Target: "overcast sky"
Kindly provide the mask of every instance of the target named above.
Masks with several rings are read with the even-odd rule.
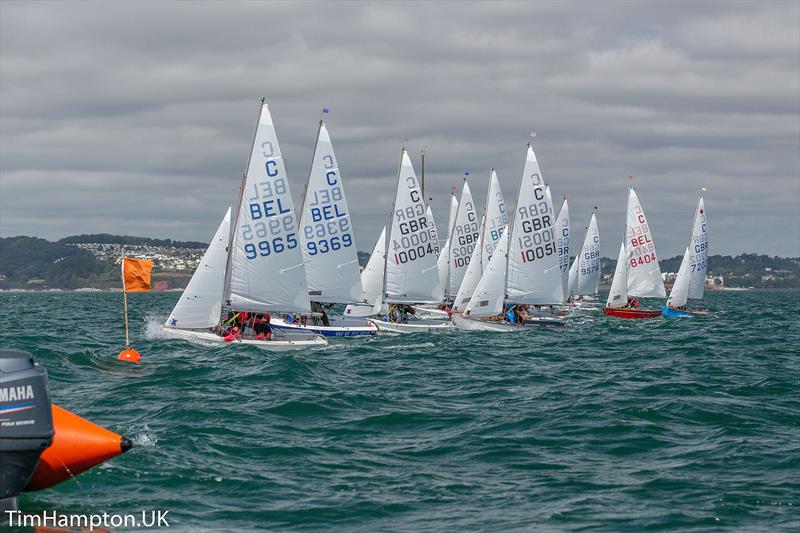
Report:
[[[634,182],[651,224],[660,258],[682,254],[700,187],[705,186],[712,253],[754,252],[798,256],[800,247],[800,2],[704,2],[437,3],[21,2],[1,0],[0,11],[0,234],[59,238],[70,234],[102,232],[208,241],[235,192],[248,155],[260,97],[268,97],[295,198],[299,198],[310,164],[321,107],[331,108],[326,118],[345,183],[359,249],[370,251],[390,208],[401,147],[407,145],[418,168],[420,149],[427,147],[426,187],[438,225],[444,226],[449,192],[468,169],[476,203],[484,205],[489,167],[496,167],[507,202],[513,204],[531,131],[537,131],[534,147],[557,204],[564,193],[569,195],[574,243],[581,240],[592,208],[597,205],[603,255],[614,256],[622,236],[628,174],[637,176]]]

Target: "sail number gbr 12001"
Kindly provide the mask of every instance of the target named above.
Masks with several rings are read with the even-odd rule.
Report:
[[[517,206],[517,213],[519,224],[518,242],[523,263],[530,262],[548,257],[556,253],[555,232],[553,225],[554,221],[554,215],[552,207],[546,198],[545,185],[539,173],[531,173],[530,178],[533,189],[528,197],[533,201]]]
[[[392,251],[395,264],[404,264],[432,254],[438,256],[440,249],[434,231],[429,225],[425,205],[421,198],[421,193],[415,177],[409,176],[405,178],[409,202],[404,207],[400,205],[394,212],[394,229],[398,231],[392,231]]]

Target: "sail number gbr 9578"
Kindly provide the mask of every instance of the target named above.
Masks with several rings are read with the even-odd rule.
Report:
[[[433,238],[434,233],[429,226],[425,205],[421,198],[421,193],[414,176],[409,176],[404,179],[408,189],[408,201],[404,207],[398,202],[394,214],[394,229],[398,232],[392,231],[392,248],[393,258],[396,264],[403,264],[414,261],[428,255],[438,255],[440,250],[437,239]]]
[[[532,202],[517,206],[517,218],[521,231],[518,238],[522,262],[524,263],[542,259],[556,253],[555,232],[553,226],[553,210],[546,200],[544,183],[539,173],[534,173],[529,176],[533,185]]]

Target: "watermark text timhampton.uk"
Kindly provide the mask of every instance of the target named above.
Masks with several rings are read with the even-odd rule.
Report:
[[[169,511],[161,510],[144,510],[138,513],[115,513],[71,514],[61,513],[56,510],[47,510],[37,514],[28,514],[15,510],[13,511],[5,511],[6,516],[0,517],[0,523],[5,522],[11,527],[52,527],[82,529],[91,531],[102,528],[155,528],[170,527],[168,516]]]

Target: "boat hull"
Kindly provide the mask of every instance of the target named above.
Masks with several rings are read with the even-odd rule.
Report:
[[[708,312],[699,310],[679,309],[663,306],[661,310],[663,316],[672,318],[677,317],[687,317],[704,316],[708,315]]]
[[[449,320],[450,316],[447,311],[436,308],[421,306],[415,306],[415,316],[421,319]]]
[[[603,307],[603,311],[605,315],[626,319],[644,319],[661,317],[662,314],[661,310],[653,309],[636,309]]]
[[[452,329],[454,326],[452,322],[446,321],[428,321],[416,320],[405,323],[397,323],[387,322],[380,319],[369,319],[381,332],[404,333],[418,333],[435,331]]]
[[[303,325],[295,323],[289,323],[282,319],[276,318],[272,318],[270,325],[273,329],[281,330],[294,333],[309,333],[319,335],[326,337],[342,337],[363,336],[376,335],[378,331],[377,327],[371,322],[366,320],[360,325],[353,325],[349,326],[339,325],[326,326],[316,325]]]
[[[523,324],[511,324],[507,322],[484,319],[478,319],[466,318],[460,315],[453,315],[453,322],[456,327],[463,330],[472,331],[488,331],[501,332],[520,331],[527,328],[546,326],[563,326],[566,324],[561,320],[556,318],[544,317],[535,317],[530,319],[526,319]]]
[[[328,341],[318,335],[308,339],[303,338],[291,339],[289,334],[285,339],[267,340],[243,339],[232,341],[226,341],[221,337],[210,331],[192,330],[184,330],[162,326],[163,333],[170,338],[184,340],[199,345],[208,347],[231,346],[253,346],[266,351],[289,351],[323,347],[328,346]]]

